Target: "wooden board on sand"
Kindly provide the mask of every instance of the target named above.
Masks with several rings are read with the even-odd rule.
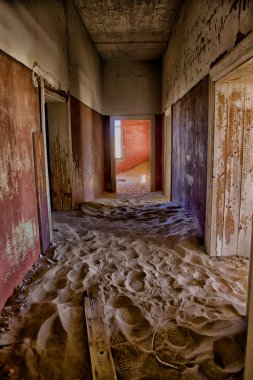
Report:
[[[103,316],[100,305],[99,300],[95,295],[91,295],[87,291],[84,296],[84,305],[86,322],[88,335],[90,355],[91,360],[93,380],[117,380],[116,374],[112,357],[110,347],[109,341],[106,333]]]

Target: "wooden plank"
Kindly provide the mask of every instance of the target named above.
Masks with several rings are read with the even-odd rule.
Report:
[[[46,182],[46,173],[44,149],[44,138],[42,132],[33,132],[33,144],[34,152],[35,168],[36,186],[38,209],[39,223],[40,237],[41,245],[41,249],[43,253],[46,251],[50,244],[49,216],[48,215],[47,191]]]
[[[90,354],[92,369],[93,380],[115,380],[117,379],[113,361],[111,353],[109,341],[106,333],[103,316],[98,298],[97,297],[86,292],[84,298],[84,305],[85,313],[89,344]]]
[[[227,99],[229,86],[227,82],[220,84],[216,84],[215,89],[215,105],[214,128],[213,177],[212,207],[212,214],[211,221],[212,219],[211,234],[211,242],[210,247],[211,255],[220,256],[222,253],[223,231],[224,211],[225,182],[226,178],[226,135],[228,116],[228,112]]]
[[[242,170],[241,185],[241,205],[240,209],[239,232],[237,254],[241,256],[245,256],[250,257],[251,232],[252,228],[253,200],[253,127],[253,84],[246,81],[245,96],[244,122],[243,145]]]
[[[244,91],[245,87],[244,83],[230,82],[229,86],[228,109],[227,137],[226,146],[226,180],[225,193],[224,216],[223,241],[222,250],[222,255],[236,255],[237,253],[238,234],[239,228],[240,202],[242,164],[241,166],[242,148],[243,127],[244,105]]]

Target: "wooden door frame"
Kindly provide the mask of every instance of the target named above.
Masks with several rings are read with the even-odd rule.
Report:
[[[45,90],[44,81],[42,76],[41,76],[37,79],[39,79],[40,101],[40,109],[41,127],[41,131],[43,135],[44,141],[44,151],[45,159],[46,181],[47,200],[48,212],[49,229],[50,237],[50,242],[52,241],[53,237],[52,219],[51,208],[50,194],[49,177],[49,172],[48,163],[47,156],[48,158],[47,151],[47,142],[46,131],[45,110]]]
[[[227,76],[231,72],[246,62],[253,57],[253,32],[246,37],[230,52],[218,63],[209,71],[209,96],[208,119],[208,146],[207,169],[207,191],[206,212],[205,235],[205,247],[208,253],[212,256],[214,256],[214,251],[213,247],[214,243],[212,240],[212,213],[214,205],[212,200],[213,196],[213,173],[214,141],[215,115],[215,84]]]
[[[68,143],[69,159],[68,164],[69,162],[69,175],[71,198],[70,209],[74,211],[73,188],[73,163],[72,142],[71,126],[70,107],[70,97],[67,98],[47,89],[45,89],[45,104],[53,104],[64,105],[64,113],[66,112],[66,119],[67,135]],[[50,134],[50,122],[48,126],[49,128],[49,130],[45,132]],[[47,142],[49,142],[51,137],[47,136],[48,137]],[[49,146],[46,148],[49,149]]]
[[[45,87],[43,76],[39,76],[38,80],[40,99],[40,109],[41,129],[44,139],[44,150],[45,158],[46,178],[47,199],[48,211],[49,229],[50,237],[50,242],[52,241],[53,237],[52,219],[51,206],[50,194],[49,177],[49,170],[47,156],[48,158],[47,151],[48,147],[47,146],[47,137],[45,115],[45,109],[46,97],[51,99],[56,102],[65,103],[67,108],[67,115],[68,131],[70,150],[70,171],[71,189],[73,189],[73,172],[72,168],[73,168],[72,146],[71,129],[70,106],[70,97],[66,98],[59,94],[54,91],[50,91],[49,89]],[[74,208],[73,197],[72,198],[72,209]]]
[[[209,103],[208,126],[208,149],[207,172],[207,192],[206,215],[205,245],[208,253],[212,256],[212,246],[211,235],[212,221],[213,175],[214,139],[215,117],[215,83],[224,78],[232,71],[248,61],[253,57],[253,32],[252,32],[242,41],[218,63],[210,70],[209,77]],[[247,313],[248,319],[248,324],[246,350],[245,367],[244,376],[245,380],[253,378],[253,364],[252,360],[253,344],[253,282],[253,228],[252,230],[251,253],[250,257],[249,274],[248,301]]]

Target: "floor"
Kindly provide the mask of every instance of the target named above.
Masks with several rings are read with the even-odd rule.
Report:
[[[83,306],[84,291],[88,289],[100,298],[118,380],[166,380],[170,379],[195,380],[242,379],[243,373],[246,330],[246,311],[248,260],[239,257],[211,258],[206,255],[200,243],[198,232],[190,216],[176,204],[170,203],[159,193],[119,193],[116,197],[108,196],[82,205],[79,211],[68,213],[57,213],[53,214],[54,242],[46,256],[39,259],[28,276],[19,287],[0,316],[0,379],[54,380],[91,379],[91,372]]]
[[[150,191],[150,162],[148,161],[139,165],[128,171],[123,173],[116,176],[116,184],[117,192],[122,193],[135,193],[146,192]]]

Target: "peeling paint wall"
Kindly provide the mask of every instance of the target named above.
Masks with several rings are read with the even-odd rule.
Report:
[[[253,2],[250,0],[192,0],[190,1],[185,1],[181,11],[179,19],[175,25],[172,37],[170,41],[163,60],[163,111],[183,96],[195,85],[208,74],[211,66],[227,52],[231,50],[239,40],[253,29]]]
[[[98,113],[71,96],[70,102],[71,116],[72,143],[73,157],[73,194],[74,204],[94,199],[96,197],[100,196],[104,189],[104,157],[103,134],[103,117]]]
[[[117,116],[126,115],[157,114],[161,112],[161,65],[160,61],[143,61],[112,60],[103,62],[103,96],[104,108],[103,113],[106,115]]]
[[[206,198],[207,166],[207,152],[208,130],[208,77],[206,77],[186,95],[173,106],[172,133],[172,199],[188,210],[188,211],[198,223],[204,235],[205,220]]]
[[[0,49],[16,59],[31,69],[37,64],[46,72],[48,77],[53,79],[60,87],[69,89],[74,96],[86,104],[99,112],[102,112],[102,103],[101,64],[100,59],[92,44],[80,18],[71,0],[60,0],[56,1],[46,0],[7,1],[5,0],[0,2]]]
[[[150,120],[121,120],[122,141],[123,157],[120,159],[116,159],[116,175],[127,171],[131,169],[140,164],[150,160]]]
[[[34,89],[30,71],[18,63],[3,54],[0,54],[0,127],[1,134],[0,143],[0,224],[1,228],[0,243],[0,309],[11,294],[14,288],[18,284],[40,253],[35,180],[32,136],[32,132],[39,130],[39,99],[38,92]]]

